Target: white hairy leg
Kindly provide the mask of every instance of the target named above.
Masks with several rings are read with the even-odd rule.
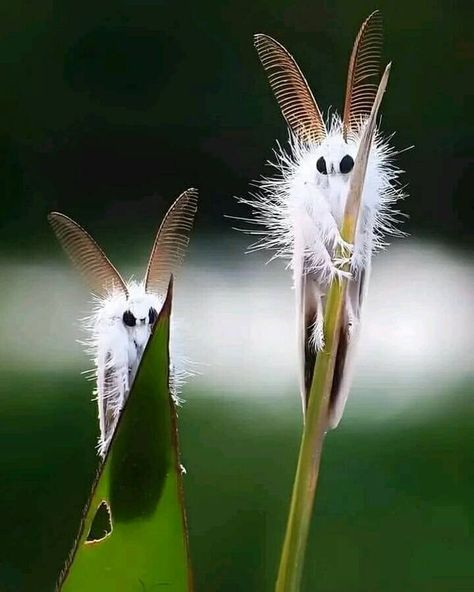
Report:
[[[327,284],[334,278],[350,278],[350,272],[344,271],[333,260],[332,255],[335,245],[341,245],[345,248],[352,248],[341,237],[336,222],[327,208],[320,208],[323,213],[323,220],[316,223],[312,216],[315,216],[314,209],[311,213],[305,208],[299,208],[298,211],[293,210],[292,215],[294,239],[294,257],[299,258],[305,257],[309,264],[309,271],[315,274],[322,285]]]
[[[312,327],[311,338],[311,344],[315,351],[321,351],[324,347],[325,343],[324,330],[324,319],[323,296],[321,289],[313,278],[307,281],[310,285],[309,289],[311,289],[313,294],[313,298],[316,305],[316,313],[314,322]]]

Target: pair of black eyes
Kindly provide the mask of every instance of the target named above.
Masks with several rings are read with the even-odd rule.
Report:
[[[123,321],[126,326],[132,327],[136,325],[136,318],[130,310],[128,310],[123,313]],[[151,306],[148,313],[148,320],[150,325],[153,325],[156,321],[158,314],[156,310]]]
[[[341,160],[339,165],[340,173],[345,174],[349,173],[352,169],[354,165],[354,159],[349,155],[345,155]],[[321,156],[317,161],[316,166],[317,170],[322,174],[326,175],[328,174],[327,169],[325,158]]]

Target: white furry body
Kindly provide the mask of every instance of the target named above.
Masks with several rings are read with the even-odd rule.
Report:
[[[105,454],[138,369],[144,351],[167,294],[172,284],[172,280],[184,257],[197,208],[198,193],[196,189],[190,188],[182,193],[173,203],[165,215],[157,231],[148,262],[143,283],[131,282],[127,284],[97,243],[78,223],[60,212],[50,212],[48,219],[61,245],[73,263],[88,282],[92,291],[96,296],[94,312],[85,321],[85,326],[90,335],[86,344],[94,362],[97,385],[96,392],[99,410],[100,434],[99,448],[101,455]],[[170,362],[170,386],[176,402],[180,401],[177,396],[178,381],[185,379],[186,373],[183,369],[180,376]]]
[[[107,297],[96,301],[96,309],[87,322],[87,327],[91,334],[88,344],[88,351],[93,359],[97,383],[95,393],[97,397],[100,429],[99,453],[105,455],[122,409],[126,401],[153,326],[149,321],[149,312],[151,308],[158,312],[163,303],[156,295],[145,292],[144,283],[131,283],[127,286],[129,295],[128,299],[122,292],[113,293]],[[123,320],[124,311],[130,311],[136,319],[136,326],[127,326]]]
[[[264,227],[263,236],[252,248],[274,248],[277,257],[289,259],[293,274],[296,297],[298,339],[302,363],[300,391],[305,392],[304,380],[305,352],[309,342],[315,353],[324,348],[323,322],[324,296],[333,277],[349,277],[348,295],[346,299],[344,324],[351,346],[345,363],[335,407],[330,410],[329,427],[335,427],[341,418],[350,384],[350,372],[363,299],[366,291],[373,251],[384,246],[384,236],[398,232],[394,225],[398,212],[393,209],[394,203],[403,196],[397,184],[398,170],[390,162],[395,152],[377,132],[370,152],[362,198],[358,225],[354,245],[347,245],[341,238],[340,231],[349,189],[350,173],[340,173],[340,161],[347,154],[355,160],[364,126],[344,140],[341,122],[337,116],[333,116],[328,136],[321,143],[303,144],[290,134],[289,151],[279,148],[276,153],[277,161],[272,165],[279,171],[276,177],[263,179],[260,183],[261,192],[241,201],[252,206],[255,221]],[[316,163],[320,157],[324,157],[328,174],[317,171]],[[350,263],[350,272],[341,270],[344,263]],[[307,335],[308,322],[311,334]]]

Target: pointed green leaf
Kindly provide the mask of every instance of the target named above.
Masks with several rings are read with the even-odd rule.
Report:
[[[171,284],[167,298],[145,352],[135,381],[118,425],[108,453],[101,467],[84,516],[77,541],[57,589],[63,592],[168,592],[189,592],[192,588],[182,490],[175,408],[169,390],[169,327],[171,304]]]

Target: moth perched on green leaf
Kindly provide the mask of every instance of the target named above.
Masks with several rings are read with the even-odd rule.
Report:
[[[100,429],[99,451],[101,455],[105,455],[121,411],[128,395],[154,324],[165,298],[171,275],[176,272],[184,257],[197,207],[198,194],[196,189],[189,189],[180,195],[168,211],[157,233],[149,259],[144,280],[140,282],[126,282],[91,236],[75,222],[63,214],[56,212],[49,214],[48,219],[59,241],[70,258],[88,282],[96,299],[96,306],[85,327],[90,331],[89,350],[94,362],[97,383],[96,390],[98,405]]]
[[[399,213],[393,205],[404,196],[397,181],[400,171],[392,164],[396,152],[377,130],[364,163],[363,186],[354,243],[348,244],[341,235],[341,227],[355,170],[355,163],[379,87],[382,40],[382,19],[377,10],[365,20],[356,38],[350,59],[343,115],[334,114],[326,123],[297,62],[279,42],[264,34],[255,34],[255,46],[289,130],[289,146],[286,150],[279,147],[276,153],[277,176],[262,179],[260,185],[261,191],[241,201],[251,206],[254,215],[252,221],[264,227],[261,238],[252,248],[274,248],[277,257],[289,259],[293,274],[296,297],[298,341],[300,364],[300,388],[304,412],[307,406],[316,358],[325,346],[324,323],[325,300],[331,281],[347,279],[348,283],[329,408],[328,428],[336,427],[341,419],[351,382],[351,368],[360,325],[361,311],[367,290],[373,253],[385,245],[385,236],[398,233],[395,224]]]

